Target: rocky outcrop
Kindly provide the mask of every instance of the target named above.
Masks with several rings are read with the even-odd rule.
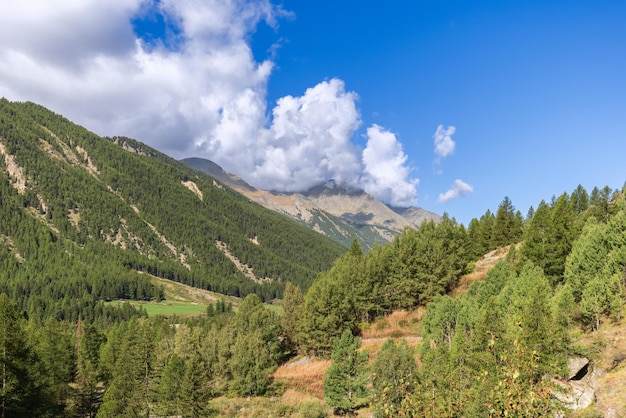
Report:
[[[568,365],[569,371],[567,380],[555,380],[555,384],[562,390],[556,389],[554,393],[564,406],[574,411],[585,409],[594,402],[600,374],[600,370],[594,367],[587,358],[579,357],[572,357],[568,359]]]

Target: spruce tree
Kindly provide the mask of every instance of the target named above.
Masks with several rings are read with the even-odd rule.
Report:
[[[180,385],[180,396],[183,403],[184,416],[192,418],[207,417],[208,402],[211,397],[210,378],[207,366],[200,353],[195,352],[185,366],[184,371],[184,376]]]

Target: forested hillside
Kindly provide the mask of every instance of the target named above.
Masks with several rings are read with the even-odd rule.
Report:
[[[569,407],[580,407],[581,394],[569,382],[568,358],[598,354],[598,347],[578,343],[581,334],[593,334],[605,322],[620,323],[624,316],[626,276],[626,202],[623,191],[594,188],[590,195],[580,186],[570,195],[565,193],[547,203],[543,201],[524,218],[505,197],[494,216],[489,210],[479,219],[474,219],[467,230],[446,217],[437,225],[432,223],[407,231],[390,245],[379,247],[364,256],[356,245],[313,283],[303,299],[294,338],[302,351],[333,357],[324,382],[324,399],[337,413],[346,414],[370,404],[384,416],[541,416],[567,412]],[[361,361],[353,337],[374,323],[374,319],[397,309],[413,309],[421,305],[427,306],[422,323],[422,343],[416,353],[404,344],[387,343],[369,368]],[[505,245],[510,248],[506,258],[489,271],[484,280],[472,283],[467,291],[452,298],[448,294],[464,272],[471,272],[476,256]],[[372,378],[373,386],[355,384]],[[593,371],[593,364],[588,373],[597,376],[607,371]],[[420,367],[415,364],[415,354],[420,357]],[[613,358],[613,369],[622,357]],[[626,404],[617,404],[625,413]]]
[[[34,103],[12,103],[3,99],[0,103],[0,260],[3,267],[0,276],[0,291],[18,303],[19,307],[35,318],[54,318],[75,321],[79,316],[91,323],[96,317],[128,315],[105,308],[101,301],[115,299],[158,299],[163,295],[145,273],[230,295],[241,296],[254,293],[266,300],[280,297],[287,280],[307,289],[315,276],[344,251],[342,247],[286,218],[264,209],[210,178],[142,144],[127,138],[102,138]]]
[[[488,211],[465,227],[448,216],[405,230],[391,242],[364,252],[356,240],[346,253],[342,247],[280,215],[266,211],[216,181],[136,141],[125,138],[102,139],[38,105],[0,101],[0,170],[5,176],[0,185],[0,415],[53,417],[262,416],[314,417],[360,413],[378,416],[568,416],[579,403],[572,380],[583,378],[568,371],[570,357],[587,357],[586,375],[607,374],[607,382],[621,375],[623,355],[619,350],[610,360],[599,358],[605,347],[617,342],[603,339],[601,330],[608,325],[623,329],[626,276],[626,190],[594,189],[589,193],[582,187],[540,203],[524,217],[506,196],[495,212]],[[162,299],[164,291],[152,283],[150,275],[245,297],[237,308],[220,300],[203,313],[186,318],[148,315],[125,304],[115,308],[102,301],[114,299]],[[299,365],[313,360],[326,365],[313,390],[273,380],[275,369],[296,357]],[[412,312],[412,335],[394,334],[370,353],[362,350],[362,335],[385,326],[388,317],[399,310]],[[508,254],[479,280],[468,283],[477,260],[494,249]],[[282,314],[269,310],[261,301],[282,297]],[[609,406],[619,413],[626,411],[623,399]]]

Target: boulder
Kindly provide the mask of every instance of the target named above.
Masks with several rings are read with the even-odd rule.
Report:
[[[598,381],[599,371],[592,366],[587,358],[579,357],[573,357],[568,359],[569,373],[566,381],[555,380],[554,383],[562,389],[553,391],[556,398],[567,408],[575,411],[585,409],[594,402]]]
[[[589,363],[589,359],[582,357],[568,357],[568,367],[569,373],[566,380],[581,380],[588,371]]]

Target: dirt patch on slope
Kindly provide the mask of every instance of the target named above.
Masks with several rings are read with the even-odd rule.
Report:
[[[460,278],[458,286],[449,293],[453,298],[460,293],[466,292],[473,281],[484,280],[485,277],[488,271],[492,268],[499,262],[505,259],[510,249],[510,245],[501,247],[486,254],[475,263],[474,269],[471,273],[464,275]],[[520,248],[521,244],[516,244],[516,249]]]

